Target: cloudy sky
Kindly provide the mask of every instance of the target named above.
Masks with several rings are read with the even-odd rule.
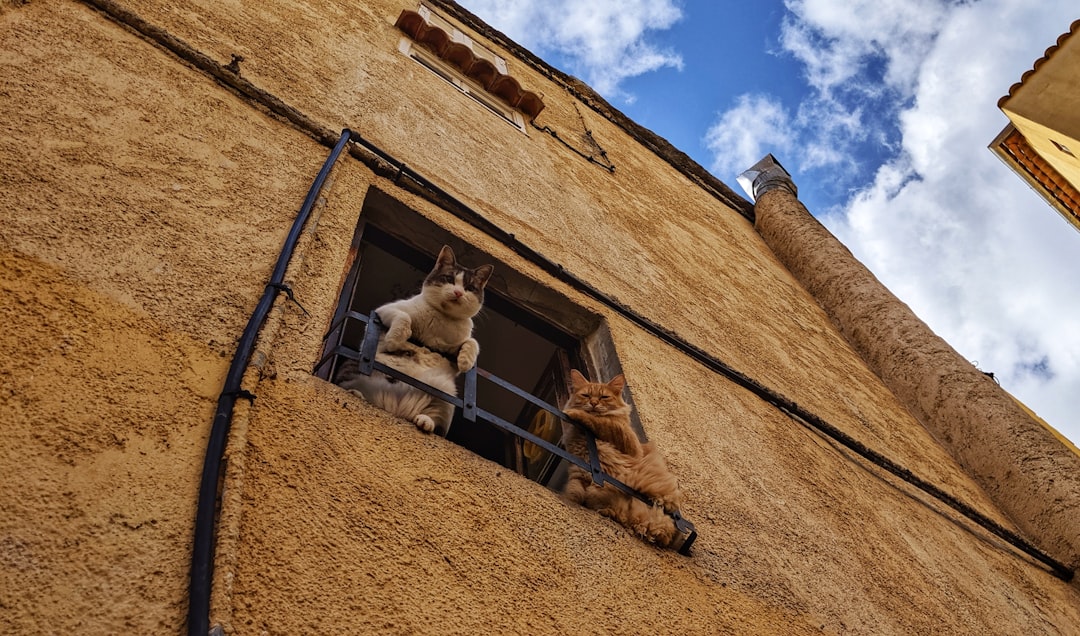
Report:
[[[804,203],[878,278],[950,344],[1073,441],[1080,444],[1080,276],[1075,273],[1080,236],[986,148],[1007,121],[995,104],[1080,14],[1074,0],[764,0],[749,5],[725,0],[459,0],[465,7],[563,71],[582,78],[627,115],[661,135],[736,189],[736,176],[770,151],[792,172]]]

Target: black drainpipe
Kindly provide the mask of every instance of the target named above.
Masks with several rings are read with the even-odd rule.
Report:
[[[250,361],[257,336],[279,292],[291,293],[283,282],[286,269],[316,199],[333,165],[352,135],[351,130],[345,129],[312,184],[282,248],[270,280],[240,339],[219,398],[205,457],[196,515],[189,596],[188,632],[190,636],[206,636],[209,632],[209,619],[214,535],[218,486],[220,479],[221,461],[237,398],[255,399],[241,388],[241,381]]]

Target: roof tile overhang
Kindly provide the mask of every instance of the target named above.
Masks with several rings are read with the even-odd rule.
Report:
[[[1067,32],[1058,37],[1055,44],[1046,49],[1043,56],[1035,61],[1032,68],[1024,73],[1021,77],[1020,81],[1012,85],[1007,94],[999,99],[997,104],[999,108],[1003,109],[1006,102],[1016,94],[1016,93],[1030,77],[1060,49],[1067,39],[1080,30],[1080,19],[1073,21]]]
[[[1074,187],[1035,150],[1021,132],[1010,123],[990,145],[991,150],[996,154],[1037,192],[1072,225],[1080,231],[1080,192]]]
[[[478,83],[487,91],[528,116],[530,120],[535,119],[545,106],[540,96],[534,92],[523,90],[519,82],[509,75],[499,72],[492,62],[476,55],[468,45],[453,41],[452,36],[440,28],[427,23],[419,13],[409,10],[403,10],[394,25],[415,41],[426,47],[444,61],[458,69],[467,77]]]

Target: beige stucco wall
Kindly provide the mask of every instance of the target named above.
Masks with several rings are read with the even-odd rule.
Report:
[[[227,457],[211,619],[231,633],[539,633],[682,631],[693,633],[1066,633],[1080,622],[1078,592],[941,506],[878,472],[594,301],[551,279],[512,251],[427,201],[406,193],[347,155],[338,162],[287,275],[308,314],[281,300],[264,329],[245,387],[259,397],[238,409]],[[81,2],[43,1],[0,5],[0,244],[5,332],[0,336],[5,488],[0,501],[0,620],[8,633],[174,633],[183,627],[197,483],[213,407],[236,341],[264,286],[289,224],[328,150]],[[585,121],[617,167],[612,175],[570,153],[549,135],[511,129],[396,52],[398,2],[131,3],[122,6],[224,64],[241,53],[241,75],[333,131],[349,126],[423,173],[523,242],[626,305],[779,392],[1004,524],[1009,522],[848,346],[822,310],[770,252],[750,223],[532,68],[511,61],[514,75],[549,104],[538,120],[572,139]],[[701,534],[690,558],[648,547],[612,523],[444,440],[427,436],[312,376],[364,195],[374,184],[437,224],[606,319],[646,432],[664,450],[689,495],[686,513]]]
[[[1005,111],[1010,120],[1039,155],[1043,158],[1067,181],[1075,187],[1080,183],[1080,138],[1074,137],[1064,132],[1056,125],[1046,125],[1038,122],[1054,122],[1054,119],[1041,119],[1033,120],[1009,111],[1006,107]],[[1070,109],[1080,103],[1080,83],[1077,83],[1075,95],[1071,97]],[[1060,150],[1053,142],[1063,145],[1077,156],[1072,156]]]
[[[0,480],[0,632],[26,634],[177,633],[185,618],[194,504],[210,420],[235,343],[264,285],[294,213],[326,153],[323,147],[264,116],[196,73],[76,2],[36,2],[0,12],[0,312],[4,319],[0,361]]]

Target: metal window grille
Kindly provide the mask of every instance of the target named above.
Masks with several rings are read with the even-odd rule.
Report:
[[[647,496],[605,473],[600,464],[594,435],[587,428],[581,427],[587,439],[589,458],[581,458],[538,436],[484,409],[477,402],[477,378],[483,378],[562,420],[571,422],[561,410],[503,379],[476,366],[464,374],[464,387],[461,397],[450,395],[375,360],[381,329],[374,310],[368,317],[354,311],[346,311],[330,328],[324,338],[324,342],[336,337],[339,343],[325,354],[314,370],[317,375],[338,358],[348,358],[357,361],[360,374],[369,375],[376,370],[451,404],[460,411],[463,418],[470,423],[485,422],[521,439],[532,443],[552,454],[589,472],[596,485],[608,484],[626,494],[634,497],[649,505],[653,504]],[[687,556],[697,535],[693,524],[676,512],[670,514],[682,539],[677,550]],[[363,339],[358,350],[340,344],[340,338],[349,320],[361,321],[365,326]]]

